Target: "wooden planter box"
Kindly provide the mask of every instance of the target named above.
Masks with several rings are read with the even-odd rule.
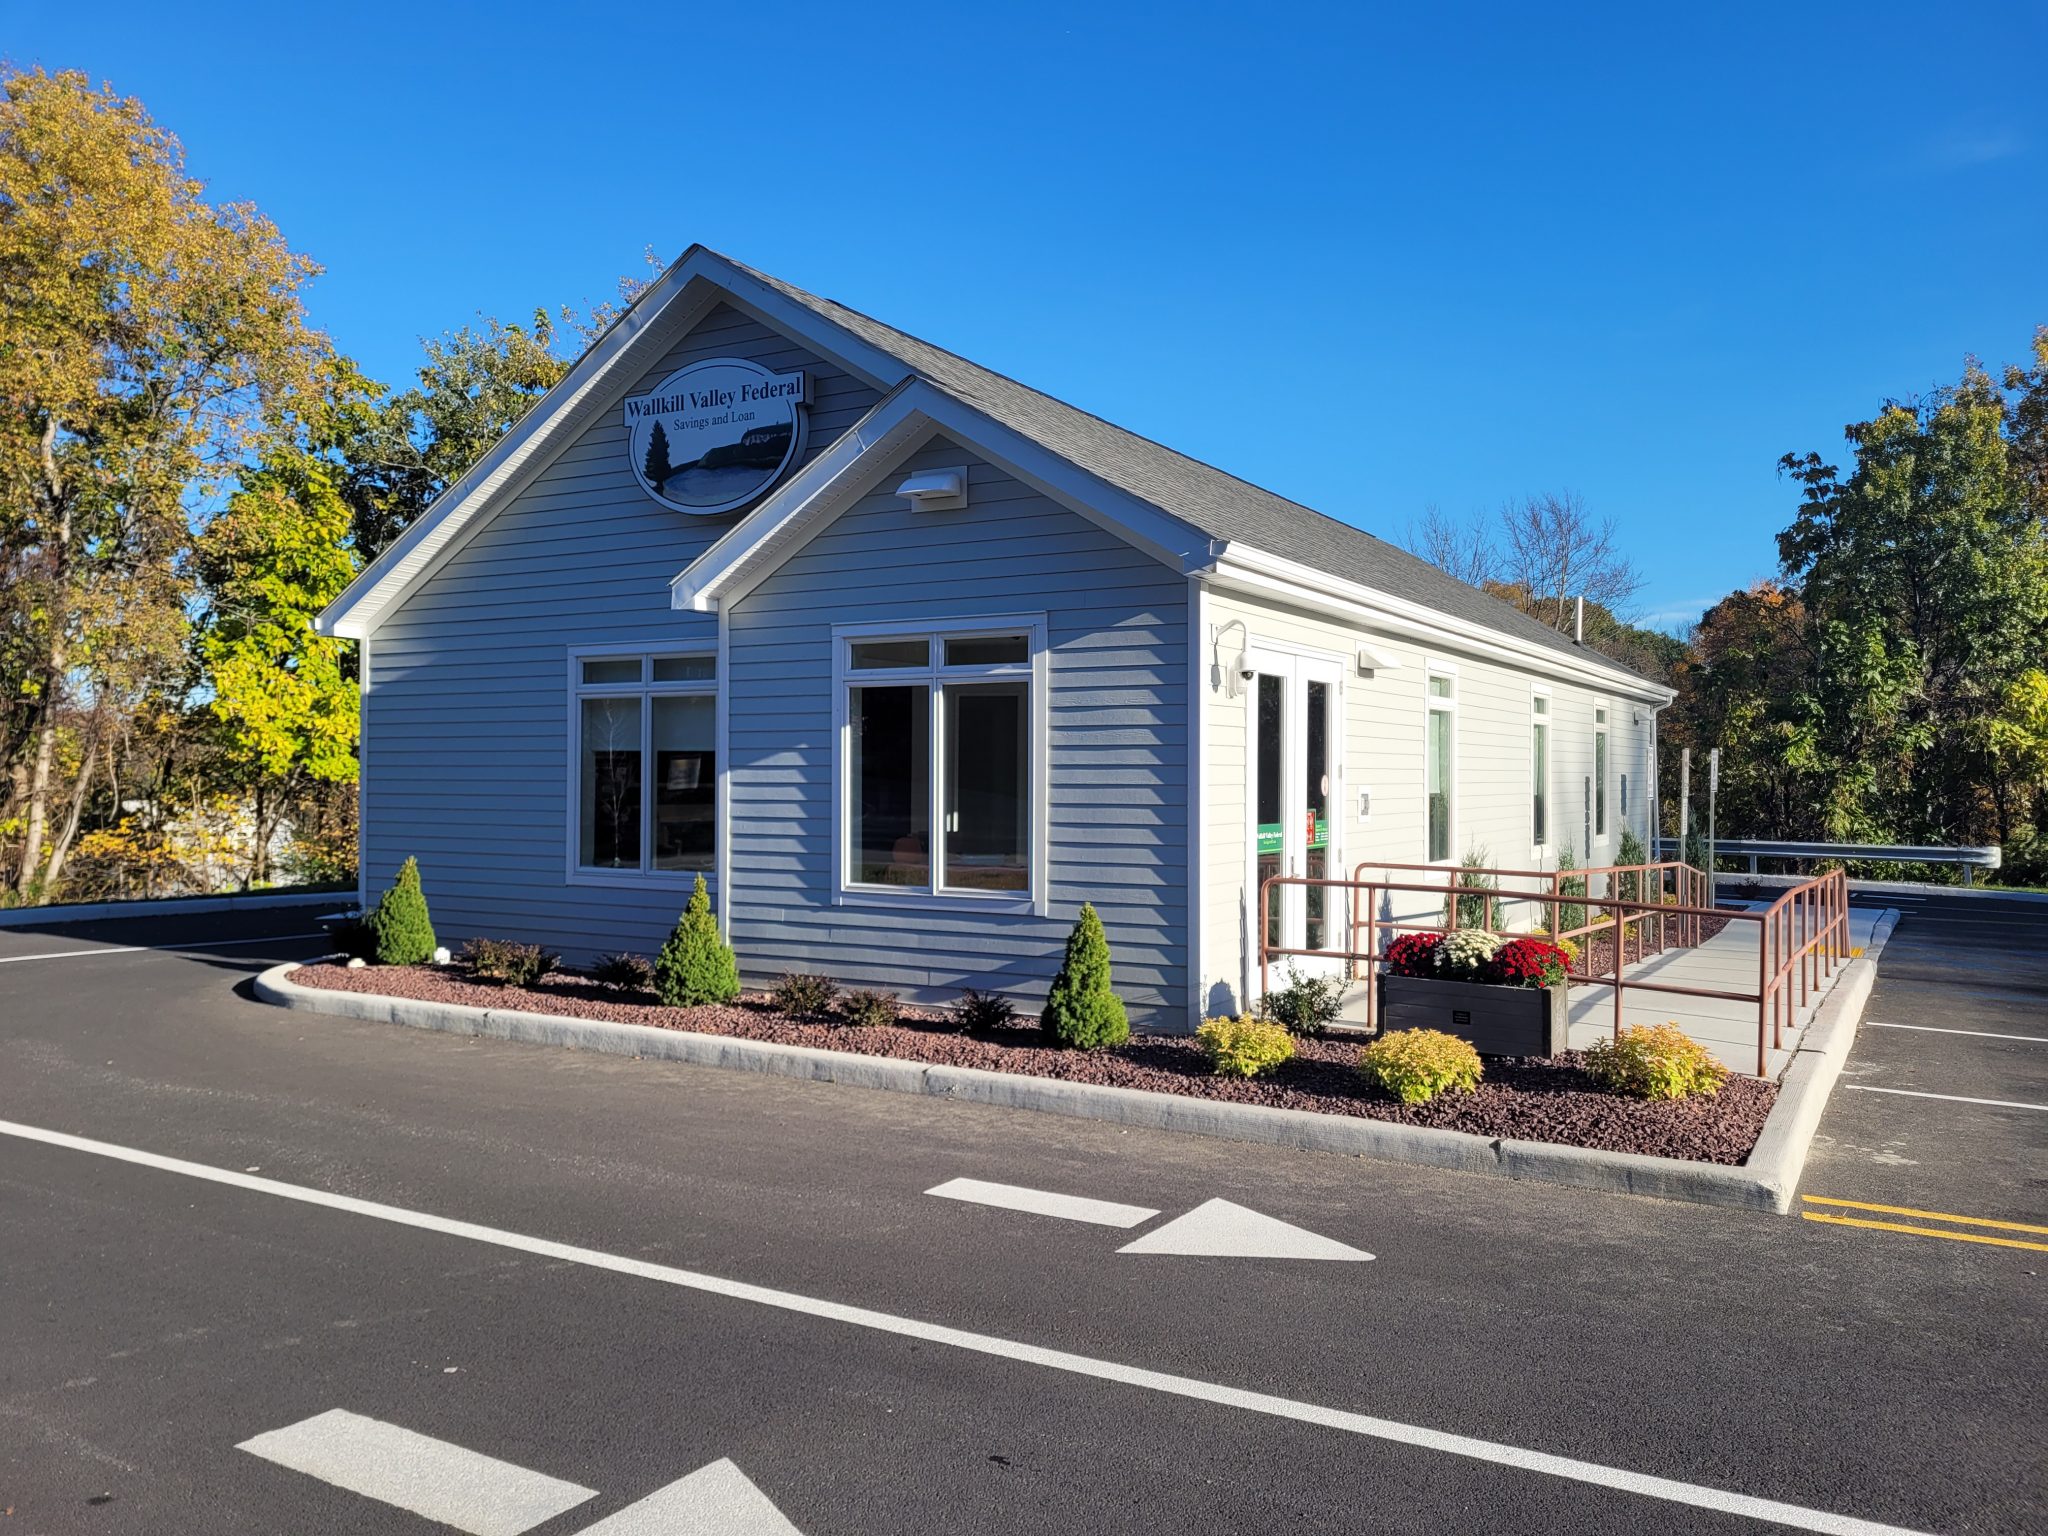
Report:
[[[1444,979],[1397,976],[1382,971],[1378,978],[1377,1016],[1381,1032],[1419,1028],[1435,1029],[1467,1040],[1483,1056],[1554,1056],[1567,1049],[1569,1024],[1568,989],[1562,985],[1544,988],[1502,986]]]

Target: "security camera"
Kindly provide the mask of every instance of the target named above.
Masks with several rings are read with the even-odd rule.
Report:
[[[1241,652],[1237,658],[1235,665],[1235,669],[1239,678],[1246,682],[1252,680],[1255,675],[1255,671],[1246,654]]]

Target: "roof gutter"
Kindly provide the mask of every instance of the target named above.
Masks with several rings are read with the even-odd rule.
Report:
[[[1561,679],[1595,685],[1659,708],[1675,697],[1673,691],[1606,662],[1595,653],[1575,656],[1454,618],[1422,604],[1403,599],[1242,544],[1216,538],[1209,544],[1206,558],[1190,561],[1189,574],[1210,583],[1278,600],[1420,641],[1452,646]]]

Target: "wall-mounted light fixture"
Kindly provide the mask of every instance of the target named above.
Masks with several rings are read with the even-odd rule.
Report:
[[[962,467],[915,472],[897,487],[897,494],[908,498],[913,510],[924,512],[962,509],[967,505],[967,469]]]
[[[1244,685],[1254,674],[1247,652],[1248,631],[1242,619],[1232,619],[1212,630],[1211,687],[1220,689],[1228,699],[1242,695]],[[1233,628],[1238,631],[1240,643],[1234,654],[1227,657],[1222,638]]]

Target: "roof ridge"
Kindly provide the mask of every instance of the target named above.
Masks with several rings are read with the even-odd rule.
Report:
[[[1125,436],[1136,439],[1199,468],[1224,477],[1251,490],[1391,548],[1401,547],[1361,526],[1301,502],[1155,438],[1150,437],[949,348],[916,335],[838,299],[816,293],[705,246],[708,253],[773,286],[804,299],[835,308],[915,344],[948,357],[967,368],[984,373]],[[947,386],[951,392],[959,393],[957,386]]]

